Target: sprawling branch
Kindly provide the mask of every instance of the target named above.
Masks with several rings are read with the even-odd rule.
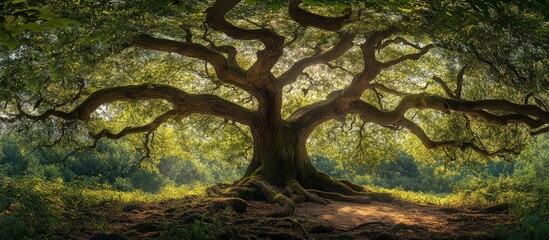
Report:
[[[446,98],[435,95],[425,93],[415,94],[410,94],[403,97],[395,109],[391,111],[383,111],[370,104],[360,100],[353,101],[349,104],[344,104],[340,101],[333,101],[339,97],[340,92],[336,92],[331,98],[299,109],[287,119],[307,134],[309,134],[318,125],[331,119],[340,119],[349,114],[359,114],[364,121],[373,122],[383,126],[399,126],[407,111],[411,109],[429,109],[441,111],[447,113],[453,111],[460,112],[500,125],[505,125],[515,123],[520,123],[525,124],[531,128],[536,129],[549,124],[549,113],[534,105],[524,105],[518,104],[505,100],[482,100],[472,101]],[[549,130],[545,128],[531,132],[532,135],[540,134]],[[488,112],[490,111],[503,112],[509,112],[501,115]]]
[[[346,22],[350,19],[352,12],[349,8],[342,13],[345,15],[338,17],[327,17],[315,14],[307,11],[299,7],[303,0],[290,0],[289,5],[289,16],[297,22],[305,26],[310,26],[318,28],[329,31],[337,31],[341,29]]]
[[[223,55],[204,46],[196,43],[182,42],[172,40],[156,38],[151,36],[142,34],[135,39],[135,45],[142,48],[146,49],[177,53],[186,56],[206,61],[213,66],[220,81],[240,87],[253,95],[253,91],[250,85],[246,80],[246,76],[243,70],[235,64],[231,64]]]
[[[385,112],[368,103],[359,100],[354,102],[352,108],[349,112],[359,114],[363,120],[376,123],[382,125],[399,125],[409,129],[417,136],[420,132],[413,130],[414,126],[406,122],[404,115],[410,109],[432,109],[447,112],[453,111],[462,112],[468,115],[474,116],[499,125],[505,125],[513,123],[523,123],[534,129],[549,124],[549,113],[533,105],[522,105],[513,103],[506,100],[483,100],[473,101],[450,99],[424,93],[409,95],[403,98],[394,110]],[[495,115],[486,111],[506,111],[511,113],[503,115]]]
[[[361,44],[361,48],[364,61],[364,68],[359,74],[355,75],[351,83],[344,89],[330,93],[326,100],[303,107],[294,112],[287,120],[295,124],[307,134],[311,132],[314,128],[323,122],[346,115],[349,110],[349,103],[359,98],[365,90],[373,87],[369,84],[381,72],[381,63],[376,58],[376,49],[381,43],[381,42],[397,32],[395,26],[388,29],[372,33],[365,43]]]
[[[242,40],[259,40],[264,44],[265,48],[257,52],[258,59],[248,71],[248,78],[259,78],[265,76],[269,76],[270,71],[282,55],[284,44],[284,37],[280,36],[271,30],[265,29],[246,29],[240,28],[230,23],[225,19],[225,15],[241,1],[239,0],[217,0],[214,5],[206,10],[206,23],[214,30],[222,32],[232,38]]]
[[[317,64],[327,64],[332,61],[338,58],[345,53],[351,48],[353,47],[353,39],[355,38],[356,34],[345,33],[341,35],[340,41],[329,50],[323,53],[317,53],[312,56],[302,59],[298,61],[287,71],[280,76],[279,75],[279,80],[285,85],[291,84],[297,80],[298,76],[302,74],[305,69],[310,66]]]
[[[192,114],[190,113],[213,115],[239,122],[246,125],[250,125],[254,120],[256,114],[252,111],[223,99],[217,96],[206,94],[189,94],[179,89],[167,85],[155,84],[143,84],[120,87],[107,88],[96,91],[80,104],[72,112],[65,112],[53,109],[48,110],[40,115],[32,115],[24,112],[21,106],[19,106],[20,113],[16,116],[20,118],[25,118],[37,121],[42,121],[50,117],[57,117],[66,120],[81,120],[85,121],[89,119],[91,114],[97,110],[102,105],[117,101],[153,100],[158,99],[166,100],[174,106],[174,110],[179,114]]]
[[[95,134],[90,134],[93,139],[98,140],[102,138],[115,139],[119,139],[128,135],[133,134],[147,132],[152,132],[156,130],[159,126],[167,121],[172,118],[181,114],[174,110],[170,110],[155,118],[154,120],[147,124],[141,126],[127,127],[116,133],[114,133],[108,129],[104,129],[99,132]]]
[[[413,134],[420,139],[422,143],[427,149],[431,149],[443,147],[457,147],[463,150],[466,149],[471,149],[480,154],[487,156],[492,156],[507,153],[514,154],[518,154],[519,152],[513,149],[505,148],[501,148],[497,150],[493,151],[489,151],[484,148],[479,146],[472,142],[459,142],[454,140],[444,141],[439,141],[441,142],[431,140],[421,127],[416,124],[408,119],[402,118],[397,124],[409,130]]]
[[[406,128],[413,134],[417,136],[428,149],[451,146],[458,147],[462,149],[469,148],[481,154],[489,156],[504,153],[517,153],[512,149],[504,148],[491,152],[471,142],[460,142],[452,140],[438,142],[430,139],[420,126],[404,117],[403,109],[397,107],[395,110],[387,112],[379,110],[374,106],[368,103],[361,101],[354,101],[353,108],[350,112],[351,113],[359,114],[362,120],[367,122],[371,122],[382,125],[399,126]],[[502,125],[521,122],[525,123],[532,127],[544,125],[543,121],[535,120],[527,116],[514,114],[498,116],[479,110],[461,110],[469,114],[480,117],[486,120]],[[437,108],[433,106],[427,107],[429,104],[422,106],[421,103],[413,107],[416,108]],[[410,101],[405,99],[404,99],[400,103]],[[470,104],[473,102],[466,102],[465,104]]]
[[[411,108],[422,109],[428,108],[445,112],[454,111],[462,112],[483,118],[492,122],[499,123],[495,121],[491,121],[494,117],[498,118],[500,123],[505,123],[503,124],[522,122],[533,128],[536,128],[549,123],[549,113],[534,105],[523,105],[514,103],[507,100],[496,99],[471,101],[465,100],[444,98],[439,96],[425,93],[420,93],[407,96],[402,99],[394,111],[400,115],[402,115]],[[480,114],[480,111],[504,111],[512,113],[498,116],[493,114],[488,115],[487,112]]]

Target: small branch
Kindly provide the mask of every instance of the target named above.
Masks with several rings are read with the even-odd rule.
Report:
[[[529,92],[525,97],[524,100],[524,104],[526,104],[524,105],[529,104],[529,100],[534,94],[533,92]]]
[[[388,46],[392,44],[396,44],[401,43],[408,46],[412,47],[418,50],[420,50],[422,49],[419,45],[412,43],[401,37],[400,37],[393,38],[395,39],[385,41],[378,46],[377,49],[379,50],[383,49]]]
[[[387,68],[395,65],[407,60],[417,60],[421,58],[424,55],[431,49],[434,48],[434,45],[430,44],[425,46],[420,49],[420,52],[412,54],[405,55],[400,57],[396,59],[381,63],[382,68]]]
[[[329,63],[325,63],[326,66],[328,66],[328,68],[333,69],[339,69],[349,74],[354,74],[349,70],[340,66],[334,65]]]
[[[493,70],[500,75],[503,76],[505,75],[505,72],[500,71],[500,70],[493,61],[491,61],[484,57],[482,55],[475,46],[470,46],[471,49],[476,58],[480,61],[486,64]],[[513,74],[516,78],[522,81],[522,83],[525,83],[529,81],[527,78],[523,77],[513,65],[508,62],[505,62],[505,67],[509,69]],[[515,79],[511,79],[511,80],[514,84],[518,84]]]
[[[149,146],[152,140],[151,136],[151,134],[154,139],[154,131],[150,131],[145,134],[145,139],[143,143],[143,146],[145,153],[138,161],[138,166],[141,166],[142,162],[146,159],[150,159],[151,154],[151,150]]]
[[[133,134],[145,132],[152,132],[156,130],[159,126],[175,116],[186,115],[183,113],[181,113],[174,110],[170,110],[157,117],[151,122],[145,125],[134,127],[126,127],[117,133],[113,133],[109,130],[105,129],[101,130],[99,133],[93,134],[90,133],[91,138],[97,141],[102,138],[115,139],[119,139],[128,135]]]
[[[49,144],[45,144],[41,146],[43,147],[52,147],[58,144],[62,141],[65,136],[66,132],[69,127],[75,123],[76,122],[72,121],[66,124],[63,124],[61,128],[61,133],[59,137],[51,143]]]
[[[210,47],[214,50],[223,53],[227,54],[227,60],[229,64],[236,66],[238,66],[238,64],[236,60],[236,57],[238,53],[235,47],[229,45],[217,46],[213,41],[208,38],[209,33],[207,24],[204,24],[204,33],[201,38],[210,44]]]
[[[292,34],[292,39],[286,43],[285,44],[286,48],[287,47],[291,45],[296,41],[298,40],[300,36],[300,32],[302,28],[300,25],[299,27],[294,30]]]
[[[462,97],[462,92],[464,79],[464,75],[466,68],[470,65],[466,64],[468,65],[463,66],[459,72],[457,76],[456,83],[456,88],[454,92],[454,95],[456,99],[461,99]]]
[[[388,87],[382,84],[378,83],[370,83],[369,86],[374,89],[378,89],[384,92],[394,95],[402,97],[409,95],[411,95],[408,93],[399,91]]]
[[[193,42],[192,38],[193,36],[191,31],[189,27],[184,25],[179,26],[184,30],[186,35],[185,36],[185,40],[187,43],[191,43]]]
[[[549,125],[548,127],[542,128],[535,131],[533,131],[529,134],[532,136],[534,136],[549,132]]]
[[[433,76],[432,79],[441,86],[448,97],[451,98],[455,99],[456,97],[445,81],[441,79],[441,78],[437,76]]]
[[[384,98],[382,94],[380,94],[374,87],[373,92],[375,93],[379,106],[380,109],[384,109],[384,107],[382,103],[382,99]]]

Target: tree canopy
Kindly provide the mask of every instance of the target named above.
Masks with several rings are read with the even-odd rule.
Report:
[[[415,155],[431,161],[446,159],[451,164],[463,164],[469,161],[483,161],[488,156],[504,158],[510,154],[518,154],[532,137],[549,131],[548,92],[548,10],[542,2],[528,1],[519,2],[470,0],[454,1],[377,1],[270,0],[188,1],[154,1],[32,1],[37,7],[49,6],[59,16],[79,22],[67,28],[46,29],[40,28],[9,35],[19,46],[13,50],[5,49],[0,53],[1,117],[5,129],[13,127],[25,129],[32,136],[48,134],[47,145],[56,147],[67,157],[95,147],[100,139],[129,138],[140,143],[144,164],[154,162],[155,156],[185,154],[185,145],[194,142],[215,142],[203,150],[220,153],[215,157],[250,162],[247,171],[234,188],[214,193],[244,196],[249,189],[261,192],[268,200],[286,206],[280,215],[293,211],[291,201],[278,196],[270,185],[284,186],[299,199],[324,203],[323,197],[367,202],[364,197],[347,199],[342,195],[362,196],[360,187],[346,181],[337,181],[316,170],[310,162],[309,155],[331,156],[356,166],[375,163],[403,148]],[[3,10],[4,21],[24,30],[25,19],[18,22],[7,20],[14,11]]]

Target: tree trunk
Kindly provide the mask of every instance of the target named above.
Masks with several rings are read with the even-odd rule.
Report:
[[[269,124],[257,124],[255,128],[252,128],[253,142],[253,148],[254,150],[252,160],[244,174],[243,179],[258,177],[273,186],[282,187],[287,186],[290,181],[296,181],[303,187],[307,189],[314,189],[323,191],[336,192],[343,194],[355,194],[359,187],[355,185],[351,186],[345,184],[332,178],[316,169],[311,162],[307,152],[306,145],[307,135],[287,122],[281,121],[283,123],[277,125]]]

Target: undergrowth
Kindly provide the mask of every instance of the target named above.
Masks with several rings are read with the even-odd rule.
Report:
[[[146,193],[139,191],[124,192],[115,190],[108,185],[79,182],[64,183],[61,179],[47,180],[43,178],[27,176],[15,177],[4,177],[0,178],[0,239],[57,239],[69,236],[75,232],[79,231],[73,222],[74,220],[85,221],[88,226],[102,232],[110,230],[108,224],[86,219],[86,213],[101,207],[107,207],[113,211],[122,211],[125,206],[132,203],[147,202],[157,202],[169,199],[176,199],[188,195],[203,195],[206,186],[196,185],[191,187],[183,185],[181,187],[167,186],[156,194]],[[368,186],[372,191],[390,193],[399,199],[417,203],[451,207],[475,207],[500,203],[508,203],[511,207],[510,211],[517,219],[516,227],[503,233],[505,238],[516,239],[540,239],[537,237],[549,235],[549,181],[533,181],[527,177],[519,178],[500,177],[492,179],[471,179],[455,186],[456,192],[448,194],[441,194],[406,191],[398,188],[390,189]],[[211,230],[215,228],[215,223],[197,220],[189,227],[174,228],[167,236],[207,238],[211,236]]]
[[[113,190],[111,186],[101,185],[88,185],[81,183],[64,183],[60,178],[50,182],[42,178],[26,176],[12,178],[3,176],[0,180],[0,239],[57,239],[69,236],[75,232],[79,232],[77,224],[73,224],[73,220],[87,217],[85,213],[100,207],[108,206],[113,211],[121,211],[126,204],[134,202],[154,202],[169,199],[180,198],[187,195],[199,195],[204,193],[205,187],[201,186],[190,187],[186,186],[177,187],[171,186],[166,186],[157,194],[145,193],[141,191],[124,192]],[[108,230],[108,226],[100,222],[94,222],[92,218],[85,224],[99,231]]]

